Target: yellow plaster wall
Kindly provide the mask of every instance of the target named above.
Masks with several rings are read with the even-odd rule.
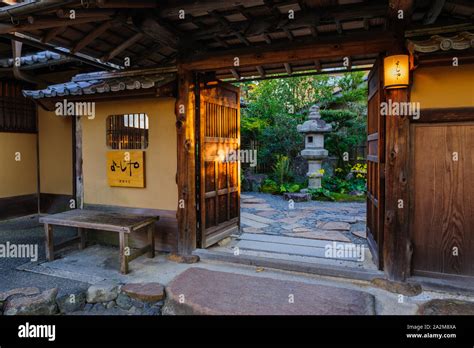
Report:
[[[428,108],[470,107],[474,106],[474,64],[460,65],[457,67],[446,66],[440,67],[422,67],[415,70],[413,74],[413,85],[411,91],[411,102],[420,102],[421,109]]]
[[[37,194],[37,165],[36,142],[36,134],[6,133],[0,133],[0,198],[10,197],[33,194]],[[20,161],[15,161],[15,155],[18,151],[22,157]]]
[[[82,122],[83,134],[83,157],[84,199],[85,203],[122,206],[126,207],[176,210],[178,194],[175,178],[177,165],[176,150],[176,136],[174,106],[176,101],[171,98],[161,98],[159,99],[149,99],[97,102],[95,111],[97,115],[92,120],[84,118]],[[149,118],[149,146],[145,152],[145,168],[146,188],[132,188],[112,187],[108,185],[106,169],[106,155],[109,150],[106,145],[106,116],[129,113],[146,113]]]
[[[58,116],[53,112],[49,112],[39,108],[38,114],[39,116],[39,143],[40,165],[40,181],[41,193],[70,195],[73,193],[72,142],[72,118]]]

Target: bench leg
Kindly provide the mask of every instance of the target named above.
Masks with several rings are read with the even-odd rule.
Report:
[[[81,250],[85,249],[86,247],[87,233],[85,229],[83,228],[78,228],[78,237],[80,237],[79,248]]]
[[[120,270],[122,274],[127,274],[128,272],[128,257],[130,254],[130,250],[128,240],[128,234],[124,232],[120,232]]]
[[[45,241],[46,257],[48,261],[53,261],[54,259],[54,249],[53,230],[53,226],[52,226],[48,224],[44,224],[45,234]]]
[[[147,256],[150,258],[154,258],[155,256],[155,247],[154,228],[154,224],[149,225],[149,226],[147,230],[148,236],[148,243],[150,246],[151,247],[149,252]]]

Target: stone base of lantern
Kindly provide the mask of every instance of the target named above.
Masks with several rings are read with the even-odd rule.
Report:
[[[317,189],[322,187],[321,182],[321,178],[319,177],[311,177],[313,178],[309,178],[308,184],[308,188],[311,189]]]
[[[311,189],[317,189],[322,187],[321,184],[321,179],[323,175],[320,173],[322,165],[322,161],[314,161],[310,160],[309,162],[308,160],[308,174],[307,172],[308,179],[308,188]]]

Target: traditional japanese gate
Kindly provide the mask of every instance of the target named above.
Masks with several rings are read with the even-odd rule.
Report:
[[[240,206],[240,165],[238,158],[240,143],[240,89],[228,84],[220,82],[211,86],[202,86],[199,98],[200,114],[197,118],[198,142],[198,177],[197,184],[198,200],[199,204],[198,209],[199,224],[198,243],[202,248],[206,248],[238,230],[239,226]]]
[[[383,268],[383,246],[384,224],[384,189],[385,137],[385,121],[384,117],[380,115],[380,103],[384,101],[383,81],[383,77],[381,59],[378,59],[371,71],[368,78],[368,117],[367,140],[368,144],[367,167],[367,237],[370,250],[379,269]]]

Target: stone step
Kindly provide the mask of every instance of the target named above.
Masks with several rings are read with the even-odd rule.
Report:
[[[212,271],[196,267],[187,270],[175,278],[167,287],[168,298],[163,309],[163,314],[214,315],[375,315],[375,299],[373,295],[362,291],[333,286],[284,280],[261,276],[253,276],[234,273]],[[291,294],[294,301],[288,301]]]
[[[249,213],[245,212],[241,212],[241,218],[245,218],[256,221],[262,223],[267,224],[271,224],[275,221],[264,217]]]
[[[352,241],[341,232],[329,230],[321,230],[303,231],[300,229],[293,229],[293,231],[284,234],[291,237],[295,236],[300,238],[320,240],[329,241],[345,242],[349,243]]]
[[[241,208],[245,209],[246,208],[254,209],[259,210],[274,210],[269,204],[265,203],[257,204],[241,203]]]
[[[306,246],[285,244],[264,242],[259,241],[245,240],[241,240],[235,245],[240,249],[245,250],[249,250],[269,252],[280,254],[297,255],[312,257],[322,258],[326,258],[325,253],[325,249],[318,247],[310,247]],[[335,257],[332,259],[340,259],[346,261],[358,261],[356,257],[347,257],[341,258]]]
[[[326,240],[309,239],[305,238],[291,237],[278,236],[263,234],[257,234],[259,235],[244,233],[238,237],[241,240],[257,241],[264,242],[284,244],[293,245],[297,245],[310,247],[323,248],[330,242]],[[348,243],[337,243],[346,246]]]
[[[268,227],[268,225],[263,223],[258,222],[254,220],[249,219],[244,217],[243,219],[242,217],[240,221],[242,225],[244,225],[249,226],[255,228],[263,228]]]

